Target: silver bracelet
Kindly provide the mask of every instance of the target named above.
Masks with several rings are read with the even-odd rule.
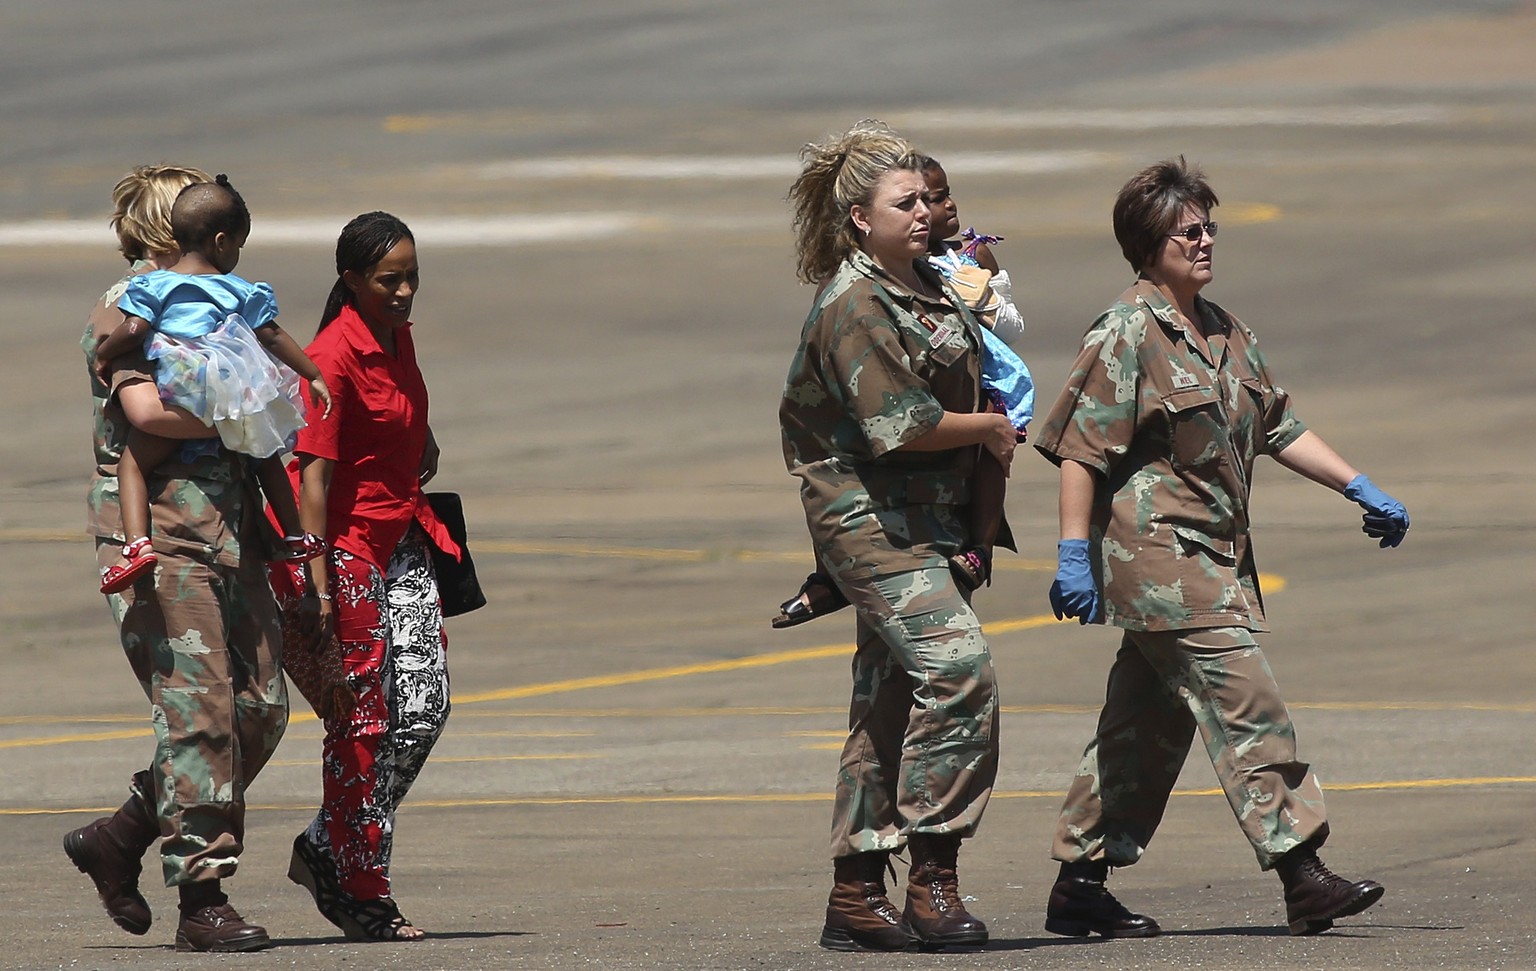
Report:
[[[310,594],[320,600],[330,602],[334,598],[328,593],[315,591]]]

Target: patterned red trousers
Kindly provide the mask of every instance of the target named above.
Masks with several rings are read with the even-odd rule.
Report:
[[[322,808],[306,832],[310,842],[335,862],[343,891],[362,901],[390,896],[389,868],[396,811],[419,774],[444,725],[450,709],[446,653],[439,594],[424,533],[414,524],[392,555],[385,573],[343,550],[330,553],[332,596],[344,668],[359,701],[350,716],[325,720]]]

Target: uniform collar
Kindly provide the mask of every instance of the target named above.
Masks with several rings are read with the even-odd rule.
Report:
[[[920,296],[898,281],[875,262],[871,256],[860,248],[853,248],[847,259],[856,271],[876,281],[891,297],[909,309],[919,301],[936,305],[941,302],[933,298]],[[914,271],[931,283],[935,289],[944,292],[945,282],[943,275],[924,258],[913,261]]]
[[[1194,352],[1213,367],[1217,363],[1211,360],[1207,342],[1203,334],[1194,329],[1191,322],[1185,319],[1156,285],[1145,279],[1138,279],[1132,289],[1135,302],[1143,306],[1170,329],[1178,333]],[[1194,299],[1196,313],[1206,318],[1216,318],[1208,301],[1197,294]]]

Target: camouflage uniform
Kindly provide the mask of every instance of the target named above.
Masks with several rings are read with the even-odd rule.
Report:
[[[272,755],[287,725],[288,701],[280,666],[278,617],[261,558],[261,502],[239,456],[219,448],[215,439],[193,444],[147,475],[151,501],[153,546],[159,560],[152,578],[107,598],[129,663],[150,702],[157,751],[148,773],[137,773],[131,787],[157,807],[162,837],[161,854],[167,886],[233,875],[243,846],[246,788]],[[104,567],[118,559],[123,541],[115,471],[129,428],[114,392],[127,380],[153,380],[153,365],[138,354],[117,360],[112,393],[93,376],[95,470],[88,496],[88,531],[95,536],[99,563]],[[81,342],[89,365],[96,340],[111,331],[123,316],[114,306],[127,282],[126,276],[94,309]],[[146,776],[157,791],[141,792]]]
[[[1065,388],[1047,417],[1036,445],[1051,461],[1076,460],[1098,471],[1090,530],[1106,621],[1126,630],[1108,680],[1106,704],[1063,808],[1052,856],[1060,860],[1101,859],[1121,866],[1136,862],[1159,822],[1197,726],[1235,815],[1264,868],[1307,838],[1326,839],[1327,825],[1320,788],[1308,765],[1297,760],[1294,732],[1279,690],[1251,632],[1267,630],[1248,531],[1249,492],[1255,458],[1283,450],[1305,431],[1283,390],[1273,383],[1251,330],[1213,303],[1196,297],[1197,310],[1208,320],[1209,348],[1152,284],[1139,280],[1090,328]]]
[[[997,762],[997,699],[989,649],[970,605],[949,574],[947,560],[968,542],[965,503],[969,502],[976,448],[920,453],[897,450],[936,426],[944,412],[975,413],[980,401],[978,325],[956,295],[947,303],[917,296],[888,276],[856,249],[818,291],[787,379],[780,415],[786,465],[801,482],[801,495],[818,560],[856,607],[858,621],[849,732],[839,770],[832,838],[832,856],[900,848],[911,833],[973,833],[991,793]],[[920,263],[917,271],[940,286],[939,276]]]

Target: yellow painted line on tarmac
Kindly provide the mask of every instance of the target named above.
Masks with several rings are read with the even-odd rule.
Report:
[[[644,794],[627,794],[580,796],[520,796],[444,799],[411,799],[411,809],[432,808],[444,809],[527,806],[608,805],[800,803],[830,802],[831,792],[813,793]],[[1446,778],[1325,784],[1325,792],[1381,792],[1411,790],[1444,790],[1536,785],[1536,776],[1500,776],[1489,777]],[[110,813],[114,806],[33,808],[32,807],[0,808],[0,816],[23,816]],[[993,799],[1063,799],[1066,790],[1002,790],[992,793]],[[249,804],[248,811],[313,812],[313,804]],[[1222,790],[1215,788],[1175,790],[1171,795],[1176,798],[1222,796]]]
[[[497,762],[592,760],[606,758],[602,753],[550,753],[548,754],[516,754],[477,756],[448,756],[432,755],[431,764]],[[316,768],[318,763],[313,759],[283,760],[270,760],[268,766]]]
[[[639,670],[606,675],[572,679],[471,694],[453,698],[455,705],[484,703],[665,680],[682,677],[766,667],[802,661],[847,655],[851,649],[846,643],[828,646],[761,654],[726,660]]]
[[[1324,791],[1370,791],[1448,789],[1488,785],[1536,784],[1536,776],[1505,776],[1501,777],[1478,777],[1388,781],[1369,783],[1327,783],[1323,785]]]
[[[128,715],[86,716],[31,715],[0,716],[0,726],[11,725],[44,724],[142,724],[146,715],[140,714]]]
[[[112,732],[87,733],[31,738],[11,739],[0,741],[0,749],[12,749],[74,743],[112,741],[148,737],[152,732],[147,728]]]
[[[809,648],[760,654],[726,660],[648,669],[509,688],[454,697],[454,705],[486,703],[577,691],[620,686],[708,674],[767,667],[810,660],[852,656],[853,646],[844,642]],[[983,627],[988,634],[1004,634],[1060,623],[1054,616],[1047,614],[988,624]]]
[[[19,528],[0,529],[0,542],[11,543],[83,543],[93,541],[93,537],[86,535],[83,530],[58,530]]]
[[[744,717],[821,715],[826,714],[846,715],[847,707],[829,706],[797,707],[763,707],[746,706],[729,708],[721,707],[627,708],[570,709],[521,709],[459,712],[456,708],[453,714],[454,719],[467,718],[635,718],[736,716]],[[460,699],[454,698],[455,705]]]
[[[549,754],[515,754],[484,756],[450,756],[436,757],[432,759],[433,764],[493,762],[588,760],[601,759],[607,757],[601,753],[553,753]]]
[[[502,731],[480,732],[460,732],[456,731],[451,734],[454,739],[475,738],[553,738],[586,737],[594,736],[597,732],[589,731]]]
[[[475,551],[477,555],[481,552],[521,555],[554,555],[558,556],[631,559],[682,562],[705,562],[715,558],[707,550],[617,546],[603,546],[575,543],[542,543],[506,540],[476,540]]]
[[[633,718],[760,717],[845,716],[847,709],[837,706],[769,707],[729,707],[516,709],[497,711],[454,711],[457,722],[467,718],[572,719]],[[1536,714],[1536,703],[1473,703],[1422,701],[1418,702],[1292,702],[1287,705],[1294,710],[1369,712],[1448,712]],[[148,727],[114,732],[80,733],[0,740],[0,749],[136,739],[150,736]],[[686,666],[703,674],[711,670],[737,669],[852,652],[851,646],[843,645],[769,655],[761,655],[708,665]],[[630,672],[605,679],[579,679],[507,690],[525,695],[581,690],[580,682],[602,680],[604,686],[617,677],[628,683],[678,676],[679,667]],[[140,723],[144,716],[117,716],[91,719],[66,716],[19,716],[0,720],[0,724],[66,724],[95,721],[113,723]],[[1068,704],[1002,705],[1004,714],[1087,714],[1099,711],[1100,705]],[[595,732],[501,732],[469,733],[455,737],[562,737],[591,736]],[[1031,618],[989,626],[998,633],[1038,626],[1055,621]],[[493,697],[506,692],[494,692],[454,699],[455,706],[508,699]],[[311,712],[293,712],[289,725],[318,721]],[[808,732],[802,734],[813,737],[821,733]]]
[[[623,559],[664,562],[701,563],[724,561],[747,563],[804,563],[809,557],[803,552],[748,550],[723,550],[605,545],[571,542],[540,542],[494,539],[478,539],[475,548],[477,553],[522,556],[552,556],[578,558]],[[73,531],[16,528],[0,529],[0,543],[55,543],[88,541],[92,537]],[[1001,573],[1018,572],[1055,572],[1056,562],[1044,559],[1022,558],[1003,555],[994,562],[994,570]],[[1285,589],[1286,580],[1278,574],[1259,573],[1259,582],[1266,592],[1273,593]],[[1250,221],[1265,221],[1270,218],[1278,218],[1278,207],[1254,205]]]

